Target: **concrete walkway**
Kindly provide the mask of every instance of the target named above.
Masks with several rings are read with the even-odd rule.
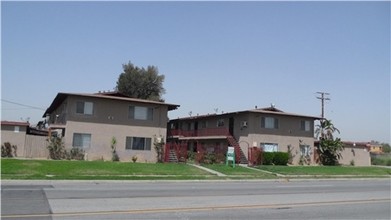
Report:
[[[218,172],[214,170],[209,169],[205,167],[194,164],[187,164],[193,166],[200,169],[204,170],[208,172],[216,175],[220,177],[225,177],[226,175],[222,173]]]

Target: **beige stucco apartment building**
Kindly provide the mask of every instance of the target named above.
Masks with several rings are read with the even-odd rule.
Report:
[[[63,137],[66,149],[74,147],[83,149],[86,153],[86,160],[111,160],[111,141],[113,137],[116,139],[116,150],[121,161],[131,161],[132,157],[136,156],[138,162],[156,162],[156,153],[153,146],[154,138],[165,138],[167,127],[168,117],[167,115],[168,111],[176,109],[179,105],[153,101],[130,98],[114,91],[107,93],[86,94],[70,93],[58,93],[50,106],[44,114],[48,121],[48,126],[51,132],[58,131]]]
[[[234,146],[238,162],[247,163],[249,158],[249,149],[253,147],[261,148],[265,151],[278,151],[287,152],[290,148],[293,158],[292,164],[298,164],[301,157],[309,157],[313,164],[314,140],[314,122],[318,117],[294,114],[284,112],[272,106],[268,108],[258,108],[250,110],[219,114],[214,114],[182,118],[170,120],[168,130],[168,142],[176,143],[183,154],[183,147],[188,151],[198,152],[202,151],[207,152],[226,152],[227,146]]]

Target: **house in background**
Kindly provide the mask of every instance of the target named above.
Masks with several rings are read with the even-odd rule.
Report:
[[[236,161],[242,163],[248,163],[249,155],[249,149],[253,147],[262,148],[263,151],[270,152],[278,151],[287,152],[289,148],[293,155],[293,164],[298,164],[301,158],[305,157],[309,158],[309,163],[313,163],[314,139],[314,121],[321,118],[316,117],[289,113],[284,112],[272,106],[267,108],[257,108],[250,110],[219,114],[202,115],[175,119],[169,121],[168,127],[167,142],[170,148],[166,150],[166,160],[176,160],[187,157],[188,152],[193,152],[196,154],[215,153],[219,154],[227,152],[227,146],[235,147]]]
[[[116,139],[116,150],[121,161],[131,161],[132,156],[136,156],[140,162],[156,162],[156,153],[153,146],[154,138],[165,137],[167,131],[168,111],[177,109],[179,105],[165,103],[140,99],[130,98],[117,92],[106,92],[101,93],[90,94],[70,93],[58,93],[51,104],[42,116],[47,118],[48,126],[50,132],[56,131],[62,136],[66,148],[80,148],[86,151],[86,160],[99,160],[97,159],[111,160],[111,141],[113,137]]]
[[[28,122],[3,121],[1,121],[1,137],[2,145],[7,142],[8,142],[12,145],[16,145],[17,149],[16,153],[18,157],[20,156],[24,157],[25,143],[26,137],[28,129],[30,125]]]
[[[383,152],[383,147],[380,143],[374,142],[372,142],[369,144],[370,148],[370,153],[375,154],[382,154]]]

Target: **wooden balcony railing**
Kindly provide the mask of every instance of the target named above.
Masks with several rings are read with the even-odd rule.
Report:
[[[230,134],[228,128],[222,127],[220,128],[206,128],[195,130],[189,130],[173,129],[169,131],[169,135],[173,136],[192,137],[211,136],[229,136]]]

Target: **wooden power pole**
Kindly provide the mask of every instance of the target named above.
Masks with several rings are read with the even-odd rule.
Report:
[[[324,116],[324,102],[325,100],[329,100],[331,99],[326,97],[326,96],[331,94],[324,92],[316,92],[321,95],[319,96],[321,97],[316,97],[321,100],[321,113],[322,121],[325,117]]]

